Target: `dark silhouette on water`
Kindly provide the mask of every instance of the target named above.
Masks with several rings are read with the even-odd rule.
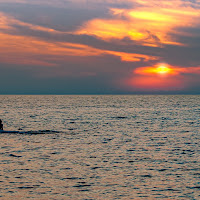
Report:
[[[0,130],[3,130],[3,126],[1,118],[0,121]]]

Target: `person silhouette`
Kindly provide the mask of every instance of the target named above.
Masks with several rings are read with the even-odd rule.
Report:
[[[3,130],[3,126],[1,118],[0,121],[0,130]]]

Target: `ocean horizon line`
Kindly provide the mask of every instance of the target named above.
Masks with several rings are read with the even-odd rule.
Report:
[[[54,93],[50,94],[46,94],[44,93],[38,94],[39,93],[33,94],[29,93],[25,94],[16,94],[12,93],[14,94],[0,94],[0,96],[140,96],[138,95],[145,96],[199,96],[200,94],[196,93],[192,94],[188,93],[167,93],[169,94],[165,93],[160,94],[154,93],[145,93],[141,94],[143,93],[130,94],[124,93],[126,94],[116,94],[118,93],[112,94],[102,94],[104,93],[100,94],[52,94]]]

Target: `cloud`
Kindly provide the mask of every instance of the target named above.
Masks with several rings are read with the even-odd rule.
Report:
[[[80,57],[101,56],[106,55],[110,55],[118,57],[123,61],[129,61],[133,62],[154,60],[159,59],[155,56],[145,55],[137,53],[129,53],[104,49],[100,49],[92,47],[88,45],[83,44],[66,42],[60,41],[46,41],[41,38],[36,37],[28,35],[11,35],[19,27],[25,27],[33,31],[38,32],[42,32],[51,34],[56,35],[68,34],[67,32],[63,32],[53,29],[31,24],[23,22],[19,20],[14,19],[13,17],[7,16],[1,13],[1,21],[0,28],[3,32],[0,35],[0,40],[1,42],[0,49],[2,49],[4,53],[0,55],[0,60],[1,62],[22,64],[52,66],[56,66],[58,60],[61,61],[61,60],[66,61],[66,56]],[[52,57],[43,59],[45,55],[48,55]],[[13,55],[13,51],[15,52]]]
[[[136,2],[140,5],[129,9],[123,8],[125,9],[110,8],[110,13],[113,17],[106,19],[97,18],[87,22],[79,29],[74,33],[79,34],[84,34],[93,35],[104,40],[109,40],[116,39],[121,40],[126,37],[130,38],[132,40],[137,42],[142,45],[147,46],[155,46],[155,47],[169,44],[172,45],[186,45],[178,41],[178,35],[188,34],[184,32],[177,28],[184,27],[194,27],[199,25],[200,8],[193,8],[191,3],[186,4],[182,1],[172,1],[174,2],[168,0],[163,2],[159,1],[149,0],[151,1],[142,1],[138,0],[132,2]]]

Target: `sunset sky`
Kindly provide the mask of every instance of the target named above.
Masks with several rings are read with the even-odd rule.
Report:
[[[0,0],[0,94],[200,94],[200,0],[85,0]]]

